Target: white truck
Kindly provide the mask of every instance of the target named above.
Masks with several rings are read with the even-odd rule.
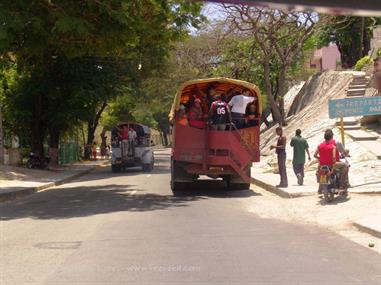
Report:
[[[154,156],[151,148],[150,129],[145,125],[134,123],[120,123],[112,129],[111,144],[112,149],[111,162],[111,168],[112,172],[116,172],[125,171],[129,167],[142,167],[142,171],[148,172],[152,171],[154,166]],[[132,129],[136,132],[136,138],[128,140],[129,139],[123,139],[121,132],[126,126],[129,130]]]

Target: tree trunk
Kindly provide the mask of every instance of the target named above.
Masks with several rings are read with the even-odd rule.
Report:
[[[59,152],[59,148],[60,132],[58,129],[53,129],[49,130],[49,155],[51,159],[51,160],[50,164],[55,166],[58,165]]]
[[[81,128],[82,138],[83,146],[83,150],[85,153],[86,145],[87,145],[86,141],[86,137],[84,129],[84,125],[82,124]]]
[[[40,123],[37,123],[32,126],[31,137],[31,151],[39,155],[44,155],[43,141],[44,137],[44,133],[43,128]]]
[[[358,54],[356,46],[347,47],[343,47],[340,42],[336,42],[336,44],[339,50],[341,56],[341,60],[342,66],[344,69],[352,68],[356,63],[358,59]]]
[[[44,155],[44,151],[43,142],[45,136],[45,132],[42,120],[41,118],[43,106],[43,98],[42,94],[38,94],[34,102],[34,120],[30,123],[32,123],[31,128],[31,151],[39,155]]]
[[[272,86],[270,76],[270,67],[268,59],[264,59],[263,67],[264,69],[264,77],[265,83],[266,93],[268,100],[269,101],[273,116],[273,120],[281,125],[282,125],[283,122],[281,114],[275,100],[274,99],[272,90]]]
[[[369,55],[368,54],[371,48],[371,40],[373,36],[371,34],[368,29],[370,24],[368,18],[366,18],[364,19],[365,23],[364,30],[363,49],[363,56]]]
[[[365,25],[365,18],[363,17],[361,17],[361,23],[360,40],[360,53],[359,58],[362,58],[364,56],[365,46],[365,32],[366,34]]]
[[[285,63],[283,67],[282,66],[279,73],[278,82],[278,96],[277,100],[278,102],[279,110],[281,117],[281,125],[286,125],[285,122],[285,117],[284,100],[284,96],[286,93],[286,83],[287,63]]]
[[[91,150],[91,147],[94,141],[95,137],[95,132],[98,126],[99,122],[100,119],[103,112],[107,106],[107,102],[105,100],[102,105],[98,111],[92,119],[88,120],[88,127],[87,140],[87,144],[85,148],[84,155],[85,159],[90,159],[91,152],[90,152],[86,149],[90,148]]]
[[[95,137],[95,129],[97,129],[93,126],[95,125],[94,120],[88,120],[87,125],[88,125],[87,136],[87,145],[91,145],[94,141]]]
[[[4,163],[4,141],[3,132],[2,115],[2,107],[0,104],[0,165],[3,165]]]
[[[91,149],[95,136],[95,131],[94,124],[93,120],[88,120],[87,125],[88,125],[87,134],[87,140],[86,145],[84,149],[84,158],[87,159],[91,159]]]
[[[166,130],[161,130],[162,142],[163,146],[167,146],[169,145],[168,140],[168,134],[164,131]]]

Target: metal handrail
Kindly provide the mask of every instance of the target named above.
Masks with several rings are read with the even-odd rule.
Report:
[[[235,124],[231,123],[229,123],[230,127],[230,131],[232,131],[231,127],[233,127],[233,129],[239,137],[241,142],[243,142],[243,143],[245,146],[248,152],[254,157],[255,155],[254,151],[250,145],[244,140],[236,127]]]
[[[235,132],[236,135],[238,135],[240,141],[244,146],[249,153],[254,157],[256,154],[251,146],[244,140],[236,127],[234,123],[230,122],[229,123],[221,124],[226,126],[228,130],[226,131]],[[207,133],[210,129],[211,122],[207,122],[205,129]]]

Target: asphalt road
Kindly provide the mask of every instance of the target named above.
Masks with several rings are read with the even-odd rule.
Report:
[[[220,182],[213,183],[201,182],[181,196],[173,197],[169,187],[169,151],[157,151],[155,171],[150,175],[134,170],[120,174],[112,174],[109,168],[103,168],[69,184],[14,201],[0,204],[0,216],[2,220],[0,226],[0,285],[39,284],[87,284],[201,284],[257,284],[346,285],[357,284],[362,285],[381,284],[381,256],[327,230],[316,227],[286,223],[277,220],[263,219],[248,211],[245,206],[249,199],[257,199],[255,190],[228,192]]]

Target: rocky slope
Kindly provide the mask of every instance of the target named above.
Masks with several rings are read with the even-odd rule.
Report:
[[[329,119],[328,112],[328,101],[331,99],[336,99],[345,97],[348,86],[357,72],[340,71],[329,71],[312,76],[303,86],[293,100],[288,112],[287,121],[288,125],[284,128],[284,132],[288,139],[287,146],[287,159],[288,167],[291,167],[293,151],[289,143],[297,128],[302,129],[302,136],[306,138],[310,147],[311,157],[319,144],[323,139],[323,134],[325,129],[332,128],[334,132],[336,140],[341,141],[339,129],[335,127],[336,119]],[[381,181],[381,160],[379,160],[366,149],[356,142],[346,137],[346,146],[350,151],[351,155],[350,162],[351,163],[350,178],[352,185],[371,184]],[[276,167],[276,160],[274,150],[270,151],[270,146],[276,142],[275,126],[261,134],[261,154],[262,154],[260,166],[271,171]],[[312,162],[307,163],[307,170],[315,171],[317,162],[313,160]],[[374,93],[371,87],[366,92]]]
[[[328,118],[328,103],[329,99],[345,98],[345,91],[352,79],[354,73],[346,72],[329,71],[323,73],[317,74],[310,77],[295,97],[291,105],[287,115],[287,126],[284,130],[287,137],[291,137],[295,132],[296,129],[301,128],[304,137],[311,138],[317,135],[321,138],[323,130],[329,127],[333,127],[336,121]],[[274,130],[276,126],[264,132],[261,137],[261,147],[263,155],[268,155],[270,146],[274,141],[276,137]]]

